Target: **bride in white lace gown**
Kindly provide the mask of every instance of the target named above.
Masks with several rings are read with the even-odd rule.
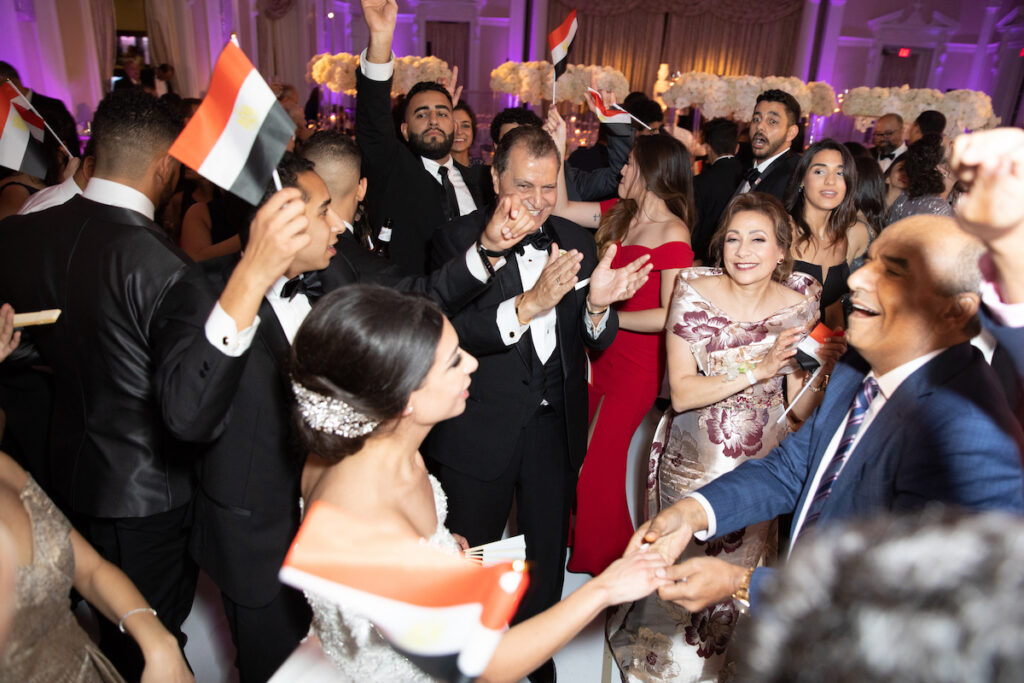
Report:
[[[291,367],[298,431],[309,453],[302,477],[302,496],[308,504],[323,499],[382,532],[412,533],[445,550],[457,553],[466,542],[445,529],[446,499],[436,480],[429,475],[418,449],[433,424],[462,413],[470,393],[470,376],[477,366],[477,360],[460,348],[455,330],[435,305],[422,297],[375,286],[352,285],[325,296],[310,313],[294,339]],[[560,603],[507,631],[481,679],[516,681],[534,670],[607,607],[646,596],[663,583],[663,560],[653,552],[639,551],[622,558]],[[432,681],[388,645],[368,621],[309,595],[314,614],[312,631],[338,669],[340,681]]]

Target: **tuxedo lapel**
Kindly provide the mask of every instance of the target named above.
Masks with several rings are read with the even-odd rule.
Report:
[[[524,291],[516,253],[512,252],[506,258],[506,263],[497,274],[496,280],[501,292],[501,301],[517,296]],[[532,336],[529,329],[514,346],[528,371],[532,366]]]
[[[477,208],[484,206],[481,194],[480,183],[483,181],[479,173],[474,172],[470,167],[464,166],[453,160],[453,164],[462,177],[464,182],[468,189]]]
[[[577,314],[576,292],[572,289],[556,304],[556,337],[564,375],[568,366],[565,354],[568,343],[572,343],[569,337],[577,330],[574,319]],[[563,243],[552,222],[548,221],[545,225],[545,229],[552,242],[558,244],[560,249],[568,251],[567,247]]]
[[[282,326],[269,302],[264,297],[260,305],[259,314],[261,322],[257,330],[257,334],[276,364],[280,367],[288,352],[290,345]]]

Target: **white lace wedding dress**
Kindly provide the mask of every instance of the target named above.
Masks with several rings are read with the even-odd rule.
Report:
[[[339,675],[337,680],[362,683],[376,681],[429,683],[435,680],[422,672],[404,657],[391,648],[370,622],[363,617],[348,613],[341,607],[306,592],[306,598],[313,610],[311,632],[317,636],[324,652],[338,669]],[[430,475],[434,496],[437,521],[437,529],[427,541],[432,545],[444,550],[459,552],[458,544],[445,526],[447,511],[447,498],[438,481]]]

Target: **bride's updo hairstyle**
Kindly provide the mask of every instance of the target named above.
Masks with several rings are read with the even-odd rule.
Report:
[[[298,433],[306,449],[333,463],[358,451],[368,438],[381,431],[392,429],[406,407],[410,394],[420,387],[433,364],[444,321],[441,311],[433,302],[422,296],[371,285],[349,285],[324,296],[306,318],[294,338],[291,354],[291,382],[296,401],[293,412]]]

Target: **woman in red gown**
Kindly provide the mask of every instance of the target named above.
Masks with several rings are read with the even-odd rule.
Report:
[[[610,348],[592,357],[592,379],[589,395],[591,434],[587,455],[579,476],[571,556],[568,571],[598,574],[621,555],[634,530],[625,490],[627,454],[631,438],[658,396],[665,370],[664,326],[678,270],[693,265],[689,227],[694,221],[691,162],[687,149],[678,141],[666,135],[639,136],[623,171],[618,191],[621,201],[604,216],[596,236],[601,253],[612,243],[620,245],[612,266],[619,267],[646,253],[651,254],[652,271],[647,283],[630,299],[618,305],[619,331]]]

